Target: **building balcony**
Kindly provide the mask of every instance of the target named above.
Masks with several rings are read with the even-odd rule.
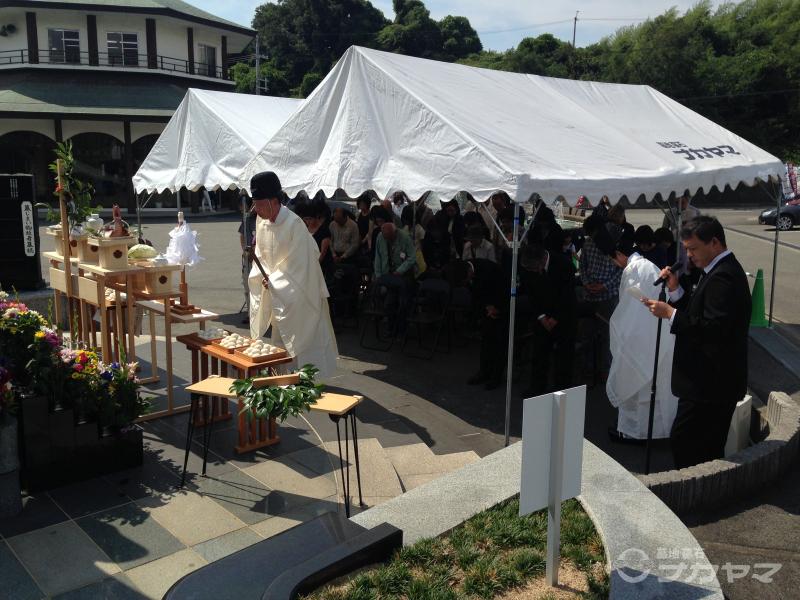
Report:
[[[0,51],[0,70],[32,66],[42,68],[83,68],[92,69],[156,71],[178,76],[229,81],[227,69],[217,65],[161,55],[151,55],[128,51],[116,52],[89,52],[68,48],[64,50],[39,49],[35,57],[28,49],[8,50]]]

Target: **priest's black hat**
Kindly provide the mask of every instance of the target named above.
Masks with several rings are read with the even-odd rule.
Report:
[[[271,171],[265,171],[257,174],[251,178],[250,185],[250,189],[253,200],[280,198],[282,197],[282,189],[280,181],[277,175]]]

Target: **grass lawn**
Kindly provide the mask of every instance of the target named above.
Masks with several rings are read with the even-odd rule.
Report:
[[[380,600],[392,598],[406,598],[410,600],[458,600],[476,598],[490,599],[515,596],[515,590],[541,588],[536,581],[544,578],[547,525],[546,510],[524,517],[518,517],[519,498],[513,498],[473,517],[445,536],[422,540],[397,552],[389,563],[366,570],[322,588],[307,596],[306,600]],[[525,598],[558,598],[571,597],[601,600],[608,597],[608,580],[605,570],[605,558],[601,541],[590,519],[576,500],[570,500],[562,504],[561,533],[561,553],[562,569],[566,562],[585,577],[585,591],[564,595],[563,591],[545,591],[524,595]]]

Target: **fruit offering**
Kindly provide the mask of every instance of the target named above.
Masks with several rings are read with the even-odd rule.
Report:
[[[202,330],[197,332],[197,336],[204,340],[208,340],[219,339],[224,338],[229,335],[229,332],[223,329],[219,328],[209,328],[211,329]]]
[[[283,351],[281,348],[271,345],[261,340],[257,340],[250,345],[247,349],[242,352],[243,355],[253,358],[272,354]]]
[[[219,345],[224,348],[229,349],[239,348],[241,347],[248,346],[251,342],[250,338],[248,338],[236,333],[234,333],[225,337],[220,341]]]

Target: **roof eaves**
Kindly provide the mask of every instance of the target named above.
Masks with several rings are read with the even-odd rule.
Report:
[[[0,0],[0,8],[14,7],[25,8],[49,8],[75,10],[132,13],[161,15],[192,22],[215,28],[223,29],[246,36],[252,37],[256,36],[256,30],[210,15],[206,17],[185,12],[166,6],[121,6],[97,2],[91,2],[64,0],[59,1],[41,0]]]

